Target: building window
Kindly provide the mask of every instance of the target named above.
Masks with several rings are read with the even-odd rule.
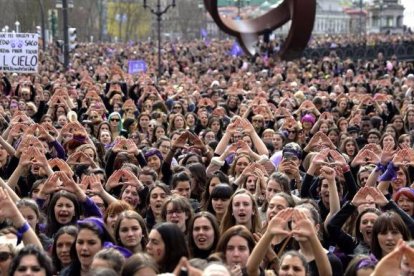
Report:
[[[379,18],[377,16],[373,16],[372,21],[373,23],[371,24],[375,27],[378,27],[380,22]]]
[[[403,16],[398,16],[397,21],[397,27],[403,27]]]
[[[394,18],[392,16],[388,16],[387,19],[386,26],[389,27],[393,27],[394,25]]]

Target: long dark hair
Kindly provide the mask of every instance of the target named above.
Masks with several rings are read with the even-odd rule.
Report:
[[[371,251],[374,256],[380,261],[384,256],[382,254],[382,250],[379,243],[378,235],[382,233],[383,234],[388,232],[394,230],[398,231],[402,236],[404,241],[408,241],[410,238],[410,233],[407,227],[401,217],[396,213],[391,211],[387,211],[379,216],[375,222],[373,226],[372,234],[371,247]]]
[[[124,211],[119,215],[117,220],[115,224],[114,231],[115,239],[120,246],[124,246],[121,241],[120,239],[120,235],[119,234],[122,221],[122,220],[127,219],[132,219],[137,220],[141,228],[142,234],[141,245],[141,249],[144,250],[146,245],[148,241],[148,233],[145,222],[141,215],[135,211],[131,210],[127,210],[125,211]]]
[[[70,226],[65,226],[59,229],[56,233],[52,247],[52,251],[51,255],[56,271],[58,272],[63,269],[62,264],[59,259],[57,255],[57,243],[60,236],[64,234],[67,234],[71,236],[76,240],[77,235],[78,231],[77,227],[73,225],[68,225]]]
[[[35,256],[41,268],[45,269],[46,276],[50,276],[54,275],[54,270],[52,262],[49,256],[41,249],[34,245],[27,245],[21,249],[11,262],[8,275],[14,275],[21,261],[24,257],[32,255]]]
[[[47,221],[46,234],[50,237],[52,237],[63,225],[60,224],[56,219],[55,213],[54,209],[57,202],[61,197],[64,197],[71,201],[74,205],[74,215],[72,219],[68,224],[68,225],[72,225],[76,223],[76,222],[80,217],[83,212],[83,210],[79,202],[79,201],[75,195],[69,192],[65,191],[62,190],[55,193],[54,193],[50,202],[49,207],[47,213]]]
[[[216,215],[216,213],[213,207],[212,200],[215,199],[229,200],[232,196],[234,192],[232,187],[230,185],[226,184],[220,184],[216,186],[215,186],[208,200],[206,210],[207,211],[214,215]]]
[[[159,188],[163,190],[166,194],[167,195],[171,195],[171,193],[170,188],[166,185],[161,183],[157,183],[149,190],[148,195],[145,202],[147,207],[146,212],[146,219],[147,229],[150,231],[155,224],[156,223],[155,218],[155,217],[152,210],[151,211],[150,202],[151,194],[155,188]]]
[[[203,164],[199,163],[193,163],[188,166],[188,168],[191,173],[192,177],[194,181],[191,191],[191,198],[196,198],[199,202],[201,199],[201,197],[203,193],[206,186],[207,179],[206,168]]]
[[[94,217],[90,217],[83,220],[78,221],[77,225],[78,227],[78,234],[81,230],[85,229],[89,230],[96,234],[101,242],[102,249],[104,247],[104,243],[107,242],[115,244],[115,241],[102,220],[102,219]],[[71,248],[70,253],[72,264],[72,268],[73,268],[72,272],[76,273],[81,271],[81,265],[77,254],[76,247],[76,239]]]
[[[215,249],[217,245],[218,241],[220,237],[219,227],[216,219],[212,214],[208,212],[203,211],[198,213],[197,213],[190,222],[188,229],[188,243],[192,258],[201,258],[206,259]],[[197,219],[199,219],[200,218],[205,218],[210,221],[212,227],[214,232],[214,240],[212,245],[210,249],[206,250],[202,250],[197,247],[194,240],[193,231],[194,225]]]
[[[184,234],[183,233],[176,224],[167,222],[163,222],[165,223],[158,224],[152,229],[155,230],[159,233],[165,245],[165,253],[163,259],[159,265],[161,273],[172,272],[180,261],[181,257],[189,257],[189,251],[186,243]]]
[[[237,236],[244,238],[247,241],[250,254],[253,250],[255,245],[255,241],[252,233],[245,226],[241,225],[236,225],[227,229],[221,236],[216,249],[216,251],[225,261],[225,255],[228,243],[232,237]]]
[[[200,203],[201,207],[202,210],[206,210],[210,196],[209,187],[211,182],[214,178],[218,178],[220,181],[220,183],[218,184],[224,183],[229,184],[229,180],[228,176],[221,171],[216,171],[211,175],[210,175],[206,182],[206,184],[204,192],[202,195],[201,204]]]
[[[375,208],[374,208],[371,207],[364,210],[360,213],[358,215],[355,222],[355,236],[357,241],[360,242],[364,240],[362,233],[360,231],[360,226],[362,218],[365,214],[370,213],[377,214],[375,215],[379,216],[381,215],[381,211]]]

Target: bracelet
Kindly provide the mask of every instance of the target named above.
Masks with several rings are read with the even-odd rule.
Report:
[[[376,164],[375,172],[381,171],[382,172],[386,171],[385,170],[385,166],[380,163],[382,162],[380,162]]]
[[[345,164],[346,165],[343,165],[341,169],[342,169],[342,173],[345,173],[350,171],[350,169],[349,165]]]
[[[17,229],[17,245],[21,243],[23,235],[30,229],[30,226],[28,222],[26,221],[21,227]]]

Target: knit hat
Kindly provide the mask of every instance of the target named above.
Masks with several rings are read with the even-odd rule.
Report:
[[[301,123],[308,122],[312,124],[312,125],[315,124],[316,119],[313,115],[309,114],[307,114],[303,116],[301,120]]]

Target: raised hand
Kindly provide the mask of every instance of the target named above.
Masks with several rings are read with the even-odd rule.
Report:
[[[60,186],[61,182],[59,179],[59,176],[55,173],[53,173],[53,174],[49,176],[47,180],[45,182],[40,192],[40,195],[45,196],[51,194],[52,194],[57,191],[60,190]]]
[[[22,216],[16,205],[5,189],[1,188],[0,189],[0,216],[1,220],[7,219],[14,220],[17,218]]]
[[[20,157],[19,164],[21,167],[27,169],[32,162],[33,154],[33,153],[27,150],[25,150],[21,155]]]
[[[251,150],[251,149],[248,144],[244,141],[242,140],[240,140],[237,142],[239,151],[242,152],[249,154],[250,154]]]
[[[299,109],[301,110],[308,111],[312,111],[315,107],[315,106],[312,101],[308,100],[306,100],[300,105]]]
[[[233,153],[235,153],[237,151],[238,147],[238,143],[234,143],[232,144],[228,147],[226,148],[225,152],[227,155]]]
[[[379,188],[373,187],[368,187],[369,189],[369,193],[373,198],[375,203],[378,205],[382,207],[386,205],[389,201],[388,200],[380,190],[377,189]]]
[[[114,143],[114,147],[113,145],[112,150],[115,154],[116,153],[123,151],[126,151],[127,149],[126,143],[126,139],[122,137],[118,136],[115,140]]]
[[[334,169],[330,167],[326,166],[322,166],[320,171],[322,176],[329,182],[334,182],[336,174]]]
[[[356,156],[354,158],[351,164],[351,165],[355,167],[355,166],[369,164],[375,164],[379,162],[380,162],[380,157],[370,150],[365,148],[358,152]]]
[[[313,224],[311,220],[308,219],[304,211],[299,209],[294,209],[293,212],[293,216],[292,216],[294,223],[294,228],[292,231],[293,236],[301,237],[309,239],[312,237],[316,236],[316,231]]]
[[[327,164],[328,160],[327,159],[329,155],[330,150],[328,149],[323,149],[317,154],[315,156],[312,160],[311,165],[312,166],[316,167],[319,166],[326,164]]]
[[[136,187],[143,187],[143,185],[133,173],[129,170],[124,169],[126,170],[121,170],[123,179],[125,181],[123,181],[125,185],[132,185]]]
[[[28,126],[27,124],[23,123],[16,123],[15,125],[14,123],[9,132],[9,136],[10,136],[14,139],[18,139],[20,136],[24,134],[25,130]]]
[[[85,165],[89,165],[93,167],[97,167],[96,166],[95,162],[91,159],[89,155],[85,154],[84,152],[78,151],[79,152],[75,152],[69,156],[66,162],[70,165],[76,165],[80,164]]]
[[[226,129],[226,133],[229,133],[231,135],[237,132],[238,131],[238,127],[236,123],[234,121],[233,123],[229,123]]]
[[[414,150],[409,148],[405,148],[400,150],[399,150],[392,160],[393,164],[396,166],[405,166],[409,165],[413,166],[414,164]]]
[[[189,133],[189,140],[193,145],[193,147],[197,148],[203,151],[206,149],[205,145],[202,141],[198,136],[191,133]]]
[[[115,170],[107,180],[107,182],[105,186],[107,190],[111,190],[116,187],[122,185],[122,184],[120,181],[120,180],[122,176],[122,172],[119,170]]]
[[[89,176],[89,192],[96,195],[101,195],[104,191],[104,189],[100,180],[98,176],[93,174]]]
[[[53,170],[53,167],[57,167],[59,170],[64,172],[70,177],[71,177],[75,174],[74,173],[67,163],[61,159],[57,158],[53,158],[55,159],[48,160],[49,165]]]
[[[86,193],[89,188],[90,184],[90,176],[86,175],[84,175],[80,183],[79,184],[79,185],[84,192]]]
[[[286,118],[283,123],[281,127],[283,129],[292,129],[297,127],[297,124],[296,120],[292,117],[290,116]]]
[[[127,149],[127,153],[131,154],[135,156],[139,154],[139,150],[137,146],[134,142],[134,141],[130,139],[126,139],[128,140],[125,140],[125,145]]]
[[[382,151],[381,147],[377,144],[369,143],[371,144],[366,144],[361,150],[361,151],[367,149],[367,150],[371,150],[375,155],[380,156],[381,156]]]
[[[57,175],[62,182],[63,185],[61,187],[62,189],[73,193],[79,198],[81,202],[84,202],[87,198],[86,194],[85,193],[82,189],[81,186],[76,183],[72,178],[68,177],[66,173],[62,172],[56,172]]]
[[[355,207],[357,207],[361,205],[366,203],[367,201],[367,196],[370,195],[370,191],[369,187],[363,187],[359,189],[353,198],[351,202]]]
[[[405,259],[408,260],[411,266],[414,264],[414,250],[408,246],[406,244],[402,239],[400,239],[394,249],[390,253],[383,257],[380,261],[376,266],[374,271],[370,276],[388,276],[401,275],[401,264],[403,256],[405,256]]]
[[[335,164],[341,166],[346,166],[347,164],[347,162],[343,155],[338,152],[339,151],[334,150],[330,150],[329,153],[329,154],[333,159]]]
[[[384,147],[380,158],[380,161],[382,165],[386,165],[388,163],[393,159],[394,155],[396,152],[396,150],[393,150],[393,146],[392,145],[388,145]]]
[[[185,148],[189,135],[189,132],[186,131],[182,133],[181,134],[172,144],[172,148],[178,149],[179,148]]]
[[[252,175],[253,173],[253,169],[254,169],[252,165],[254,164],[251,164],[249,165],[243,170],[242,175],[247,177],[248,176]]]
[[[54,136],[51,133],[51,132],[57,134],[57,130],[52,126],[49,124],[40,124],[42,125],[38,125],[38,127],[37,127],[39,131],[38,136],[40,138],[42,138],[49,142],[51,142],[55,140]],[[54,128],[55,132],[53,132],[53,130]],[[49,131],[50,130],[52,131]]]
[[[317,151],[326,148],[334,149],[336,148],[335,146],[326,134],[320,131],[319,131],[313,135],[308,144],[304,149],[307,152],[313,151]]]
[[[17,111],[14,115],[12,119],[11,120],[11,124],[18,123],[22,123],[28,125],[31,121],[29,117],[24,113],[20,111]]]
[[[38,148],[34,147],[29,147],[29,149],[27,150],[32,151],[33,149],[33,158],[32,165],[36,165],[44,169],[48,168],[49,166],[47,159],[44,153],[41,152]]]
[[[243,129],[243,131],[247,134],[251,134],[255,131],[253,126],[249,121],[248,119],[242,118],[244,119],[239,119],[241,120],[241,124],[240,124]]]
[[[266,231],[273,235],[288,235],[292,234],[288,230],[288,222],[291,220],[293,212],[293,208],[287,208],[278,212],[269,222]]]

